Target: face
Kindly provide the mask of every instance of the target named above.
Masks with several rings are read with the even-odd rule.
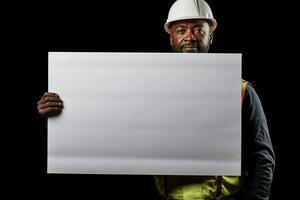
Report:
[[[205,20],[197,19],[192,19],[190,20],[186,20],[176,21],[171,24],[171,28],[170,41],[172,47],[175,52],[183,52],[204,53],[208,52],[213,36],[210,32],[210,27],[209,23]]]

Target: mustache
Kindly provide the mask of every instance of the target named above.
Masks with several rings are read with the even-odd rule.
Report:
[[[199,44],[196,42],[183,42],[179,45],[184,48],[187,47],[194,48],[199,47]]]

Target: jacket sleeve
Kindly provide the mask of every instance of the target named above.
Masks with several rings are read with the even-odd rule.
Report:
[[[244,194],[245,200],[268,200],[272,181],[275,164],[275,156],[272,145],[268,127],[266,118],[259,98],[254,89],[251,85],[247,85],[246,92],[244,100],[242,109],[243,127],[243,144],[245,139],[246,141],[245,149],[247,160],[247,164],[246,168],[248,172],[248,176]]]

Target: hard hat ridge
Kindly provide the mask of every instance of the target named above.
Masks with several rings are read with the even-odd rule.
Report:
[[[214,31],[217,25],[217,21],[214,19],[213,14],[209,5],[203,0],[178,0],[174,2],[169,11],[168,18],[164,26],[165,30],[169,33],[171,32],[170,25],[173,22],[181,20],[192,19],[203,19],[209,21],[211,29],[209,30],[212,32]]]

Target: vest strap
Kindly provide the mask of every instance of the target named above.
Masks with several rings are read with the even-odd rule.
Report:
[[[223,180],[222,176],[217,176],[216,183],[217,188],[216,191],[215,196],[215,200],[221,200],[223,199],[222,190],[222,186]]]
[[[242,104],[243,102],[243,100],[245,95],[246,89],[246,85],[247,87],[248,82],[242,79],[242,86],[241,99]]]
[[[217,176],[216,183],[217,188],[216,191],[215,196],[215,200],[221,200],[223,199],[222,190],[222,186],[223,180],[222,176]],[[247,84],[248,82],[242,79],[242,84],[241,99],[242,104],[243,102],[243,101],[246,91]]]

